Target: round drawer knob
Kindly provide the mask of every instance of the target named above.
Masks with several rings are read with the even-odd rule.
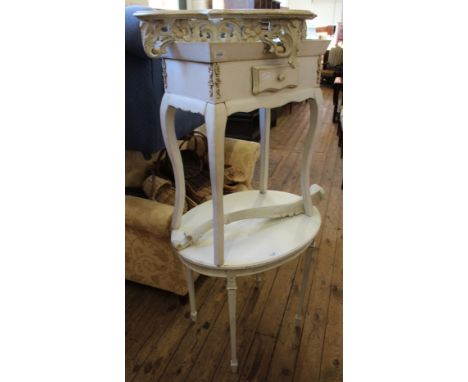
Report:
[[[279,81],[283,81],[285,80],[285,76],[284,74],[280,74],[277,76],[277,80]]]

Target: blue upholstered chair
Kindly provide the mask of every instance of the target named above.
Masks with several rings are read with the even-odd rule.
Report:
[[[164,92],[161,61],[157,59],[149,59],[143,49],[139,26],[139,20],[132,15],[137,11],[151,8],[143,6],[127,6],[125,10],[125,93],[126,97],[125,110],[125,123],[126,127],[125,144],[126,150],[141,151],[145,156],[165,148],[161,132],[159,108]],[[178,110],[176,114],[175,124],[178,137],[182,137],[204,123],[204,119],[202,115]]]

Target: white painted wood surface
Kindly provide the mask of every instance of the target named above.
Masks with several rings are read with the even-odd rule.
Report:
[[[196,321],[197,317],[196,302],[194,284],[193,278],[192,271],[189,267],[185,266],[186,278],[188,286],[189,297],[190,309],[190,314],[192,321]]]
[[[228,113],[228,115],[238,112],[249,112],[263,107],[266,108],[272,108],[279,107],[291,102],[301,102],[311,98],[317,99],[321,99],[321,90],[318,88],[306,88],[304,89],[296,89],[293,91],[285,92],[281,91],[276,93],[268,94],[264,93],[257,96],[248,97],[241,99],[237,99],[229,100],[225,102]]]
[[[269,143],[270,139],[271,117],[271,109],[265,108],[259,108],[259,121],[261,151],[260,156],[260,192],[265,193],[268,188],[269,166]]]
[[[228,44],[221,42],[207,42],[176,42],[168,47],[166,53],[161,57],[177,60],[205,63],[245,61],[258,60],[270,60],[279,58],[273,54],[266,51],[263,42],[253,42],[248,44],[241,42],[231,42]],[[318,57],[324,53],[330,43],[328,40],[309,39],[311,40],[304,40],[299,46],[298,57]]]
[[[294,95],[294,90],[309,90],[317,87],[316,79],[317,67],[317,57],[297,57],[297,68],[286,71],[282,69],[275,69],[275,67],[284,68],[287,63],[287,59],[268,59],[222,62],[209,64],[205,63],[165,59],[167,75],[167,92],[212,103],[236,101],[242,102],[250,98],[256,99],[261,102],[265,99],[269,98],[272,93],[279,95],[278,100],[283,96]],[[293,88],[272,89],[268,91],[265,89],[256,95],[253,86],[253,68],[269,66],[271,71],[278,75],[283,72],[290,76],[294,74],[295,79],[297,75],[297,86]],[[215,64],[218,69],[216,73],[212,68]],[[265,86],[270,87],[269,82]],[[218,90],[219,96],[216,96]]]
[[[229,315],[230,333],[231,357],[230,365],[233,372],[236,373],[238,369],[236,331],[236,297],[237,291],[236,278],[235,273],[230,273],[227,277],[228,304]]]
[[[260,66],[254,66],[252,69],[252,91],[254,95],[256,95],[266,91],[274,92],[286,88],[294,88],[298,86],[299,82],[299,71],[297,67],[291,69],[290,65],[264,65]]]
[[[177,142],[176,132],[175,131],[175,115],[176,109],[169,104],[169,95],[166,93],[163,97],[160,107],[160,122],[162,127],[162,133],[166,148],[173,168],[174,174],[176,191],[174,211],[172,223],[172,229],[178,229],[180,225],[182,213],[183,213],[185,200],[185,181],[184,177],[182,159]]]
[[[227,9],[183,10],[154,10],[145,10],[136,12],[135,15],[140,19],[146,21],[160,20],[177,19],[186,19],[217,20],[221,18],[224,19],[258,19],[262,20],[267,19],[271,20],[276,19],[311,19],[317,16],[313,13],[306,10],[294,10],[258,9],[245,9],[239,10],[231,9]]]
[[[303,318],[304,303],[306,287],[308,284],[309,275],[310,271],[310,267],[313,253],[313,246],[304,254],[305,258],[301,285],[299,302],[298,307],[297,313],[295,317],[295,326],[299,327]]]
[[[305,140],[301,168],[301,188],[304,202],[305,212],[310,217],[312,213],[312,201],[307,196],[309,195],[310,175],[310,170],[312,154],[312,145],[317,125],[321,119],[321,110],[320,106],[322,103],[322,96],[320,92],[320,96],[317,94],[316,98],[309,99],[310,113],[310,122],[308,131]]]
[[[212,197],[212,204],[216,207],[212,209],[214,233],[214,261],[217,266],[223,265],[224,261],[224,219],[223,196],[224,174],[224,146],[225,130],[227,119],[227,112],[224,103],[212,104],[208,103],[206,109],[205,120],[208,144],[208,151],[210,174]]]

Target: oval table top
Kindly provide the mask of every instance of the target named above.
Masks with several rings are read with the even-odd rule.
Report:
[[[273,265],[299,254],[312,243],[320,227],[321,219],[319,211],[314,206],[311,218],[304,214],[288,217],[274,219],[254,218],[237,221],[224,226],[224,265],[217,267],[214,262],[213,237],[213,229],[209,230],[196,242],[190,246],[179,251],[182,260],[196,266],[218,270],[245,270]],[[249,208],[273,206],[296,201],[303,197],[286,192],[270,190],[263,194],[256,190],[251,190],[231,194],[224,197],[224,214]],[[176,237],[182,231],[188,231],[208,220],[212,219],[212,202],[208,201],[183,214],[181,228],[172,232],[172,237]]]

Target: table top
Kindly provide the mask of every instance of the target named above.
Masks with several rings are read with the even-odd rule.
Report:
[[[141,20],[146,21],[169,19],[200,19],[204,20],[227,19],[258,19],[262,20],[267,19],[299,19],[303,20],[316,18],[315,14],[309,11],[301,10],[258,9],[237,10],[200,10],[196,11],[190,10],[182,10],[178,11],[170,10],[160,10],[138,11],[134,15]]]
[[[253,218],[233,222],[224,226],[224,264],[221,269],[250,269],[286,260],[289,257],[301,253],[313,240],[321,226],[321,215],[315,206],[311,217],[304,214],[275,219]],[[250,190],[225,195],[223,201],[225,214],[256,207],[271,208],[290,202],[301,201],[301,196],[281,191],[269,190],[263,195],[257,190]],[[187,262],[214,269],[220,268],[214,263],[213,230],[209,230],[195,243],[179,251],[180,256]],[[171,238],[173,245],[177,247],[177,239],[183,236],[183,232],[192,232],[194,228],[213,218],[213,204],[211,200],[194,207],[183,215],[180,229],[172,231]]]

